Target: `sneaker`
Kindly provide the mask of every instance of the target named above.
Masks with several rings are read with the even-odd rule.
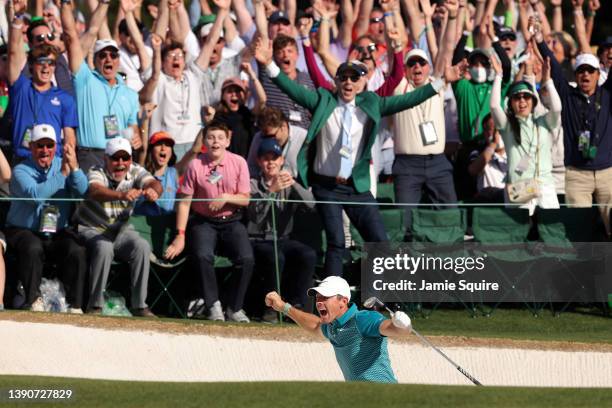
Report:
[[[147,307],[143,308],[141,308],[131,309],[130,311],[134,317],[143,317],[156,318],[157,316]]]
[[[220,301],[217,300],[209,309],[207,317],[208,320],[219,321],[225,321],[225,319]]]
[[[226,312],[228,320],[233,322],[248,323],[250,322],[250,320],[246,315],[246,314],[243,309],[233,312],[232,309],[228,308]]]
[[[75,308],[69,307],[67,310],[68,313],[73,314],[83,314],[83,312],[81,308]]]
[[[279,322],[278,317],[278,312],[271,308],[267,308],[263,315],[261,320],[266,323],[269,323],[274,324]]]
[[[45,312],[43,298],[39,297],[32,303],[30,307],[30,311],[37,312]]]

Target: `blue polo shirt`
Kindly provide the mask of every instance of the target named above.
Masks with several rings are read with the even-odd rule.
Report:
[[[175,212],[175,200],[178,187],[178,175],[175,167],[167,167],[166,170],[162,176],[153,176],[162,184],[163,192],[156,202],[150,202],[141,197],[137,202],[134,209],[134,214],[138,215],[157,216],[169,214]]]
[[[328,339],[333,346],[338,363],[347,381],[364,381],[388,383],[398,383],[392,370],[389,358],[386,337],[380,334],[380,324],[386,319],[380,313],[373,311],[359,311],[353,303],[350,308],[342,315],[329,324],[323,324],[321,327],[323,335]]]
[[[56,155],[62,157],[62,146],[60,137],[62,129],[67,127],[78,128],[77,108],[74,98],[66,92],[55,86],[46,91],[42,92],[35,89],[30,78],[22,73],[17,80],[9,89],[9,113],[13,119],[12,134],[13,151],[18,157],[26,158],[31,156],[29,148],[24,141],[25,130],[37,124],[48,124],[52,126],[59,139],[56,148]]]
[[[30,158],[14,167],[10,183],[10,192],[13,197],[33,199],[28,201],[17,200],[12,202],[7,217],[6,226],[27,229],[38,232],[41,212],[48,198],[57,198],[80,197],[84,196],[88,188],[88,182],[87,177],[81,169],[73,172],[67,177],[61,173],[62,159],[55,157],[49,169],[45,170],[41,168]],[[73,203],[65,201],[53,201],[48,203],[59,208],[58,230],[64,229],[68,224],[70,217]]]
[[[105,134],[104,117],[110,115],[116,115],[120,132],[131,125],[137,124],[137,116],[139,109],[138,93],[125,85],[123,79],[117,74],[116,79],[118,84],[111,86],[105,78],[98,72],[90,69],[84,61],[73,79],[77,102],[79,123],[81,124],[77,132],[77,144],[82,147],[104,149],[107,141]]]

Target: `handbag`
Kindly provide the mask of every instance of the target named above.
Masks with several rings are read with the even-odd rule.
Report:
[[[539,184],[538,180],[539,172],[539,150],[540,148],[539,143],[540,137],[539,129],[536,124],[536,166],[535,173],[536,177],[528,179],[519,180],[515,182],[506,184],[507,193],[510,202],[515,203],[523,204],[539,196]]]

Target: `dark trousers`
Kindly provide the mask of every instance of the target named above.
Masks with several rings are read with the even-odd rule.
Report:
[[[27,303],[31,304],[41,295],[39,290],[43,274],[43,269],[45,262],[56,263],[57,267],[58,278],[62,281],[66,292],[66,302],[73,308],[82,308],[85,275],[87,270],[86,249],[78,243],[76,237],[69,231],[61,231],[49,238],[43,238],[28,229],[8,228],[6,231],[7,243],[11,252],[15,253],[17,260],[18,276],[24,287]]]
[[[311,287],[316,263],[316,252],[310,247],[298,241],[287,239],[279,239],[277,244],[278,268],[283,296],[290,304],[304,306],[307,301],[306,291]],[[255,259],[256,271],[263,279],[263,288],[266,293],[273,290],[277,290],[275,255],[273,241],[265,240],[256,240],[252,242]]]
[[[254,265],[253,251],[244,225],[238,220],[227,222],[211,222],[202,217],[196,217],[190,221],[187,241],[190,247],[190,252],[194,260],[194,264],[200,275],[205,304],[209,307],[220,298],[214,267],[215,248],[219,247],[222,254],[228,257],[234,265],[234,271],[229,280],[230,297],[228,306],[234,311],[242,309],[244,298],[251,278]]]
[[[352,223],[366,242],[384,242],[388,240],[380,213],[377,205],[372,205],[317,203],[316,207],[321,217],[326,234],[327,246],[324,269],[325,276],[342,276],[343,257],[346,252],[343,225],[342,210],[344,210]],[[377,203],[370,192],[358,193],[352,185],[344,185],[328,183],[315,182],[312,187],[313,194],[317,201],[368,203]]]
[[[397,202],[404,203],[419,204],[424,190],[432,203],[458,203],[453,180],[453,167],[443,153],[437,155],[396,155],[393,168],[395,194]],[[412,208],[416,208],[416,206],[406,206],[405,223],[407,237],[411,237]],[[443,208],[452,208],[446,206]]]

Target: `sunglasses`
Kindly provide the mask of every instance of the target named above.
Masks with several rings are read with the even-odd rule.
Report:
[[[55,59],[47,57],[40,57],[35,60],[35,64],[42,65],[54,66],[57,64],[56,63]]]
[[[516,41],[517,39],[518,38],[514,35],[510,34],[508,35],[506,35],[499,38],[501,42],[502,41],[508,40],[511,41]]]
[[[576,70],[576,74],[582,74],[586,72],[590,74],[592,74],[596,72],[598,70],[593,67],[589,66],[585,66],[583,65]]]
[[[116,51],[101,51],[97,53],[97,58],[100,58],[98,59],[103,60],[109,57],[114,60],[118,58],[119,56],[118,52]]]
[[[126,162],[131,161],[131,156],[127,154],[121,154],[119,155],[115,155],[111,156],[111,160],[114,162],[118,162],[121,161]]]
[[[349,75],[345,74],[342,74],[337,77],[340,82],[345,82],[348,80],[349,80],[354,83],[358,82],[361,77],[360,75],[356,74]]]
[[[371,23],[369,24],[379,23],[383,21],[383,18],[381,17],[376,17],[374,18],[370,18],[369,22]]]
[[[177,52],[171,52],[167,54],[168,58],[173,59],[183,59],[184,57],[184,53],[179,51]]]
[[[281,127],[280,127],[273,133],[267,133],[263,134],[263,137],[266,138],[276,138],[281,129]]]
[[[365,52],[373,53],[377,49],[375,44],[373,43],[371,43],[366,46],[356,46],[355,49],[357,52],[362,53],[367,53]]]
[[[54,142],[50,142],[44,143],[39,142],[35,144],[36,148],[41,150],[45,148],[51,150],[52,150],[55,148],[55,144]]]
[[[34,40],[35,40],[38,42],[44,42],[46,38],[49,41],[54,41],[56,37],[55,38],[55,34],[51,33],[46,33],[48,34],[41,34],[34,36]]]
[[[530,100],[532,97],[532,95],[528,93],[524,92],[522,92],[511,96],[512,100],[517,100],[515,101],[524,100]]]
[[[406,65],[411,68],[418,64],[418,65],[422,67],[428,65],[428,62],[420,58],[414,58],[407,61]]]

